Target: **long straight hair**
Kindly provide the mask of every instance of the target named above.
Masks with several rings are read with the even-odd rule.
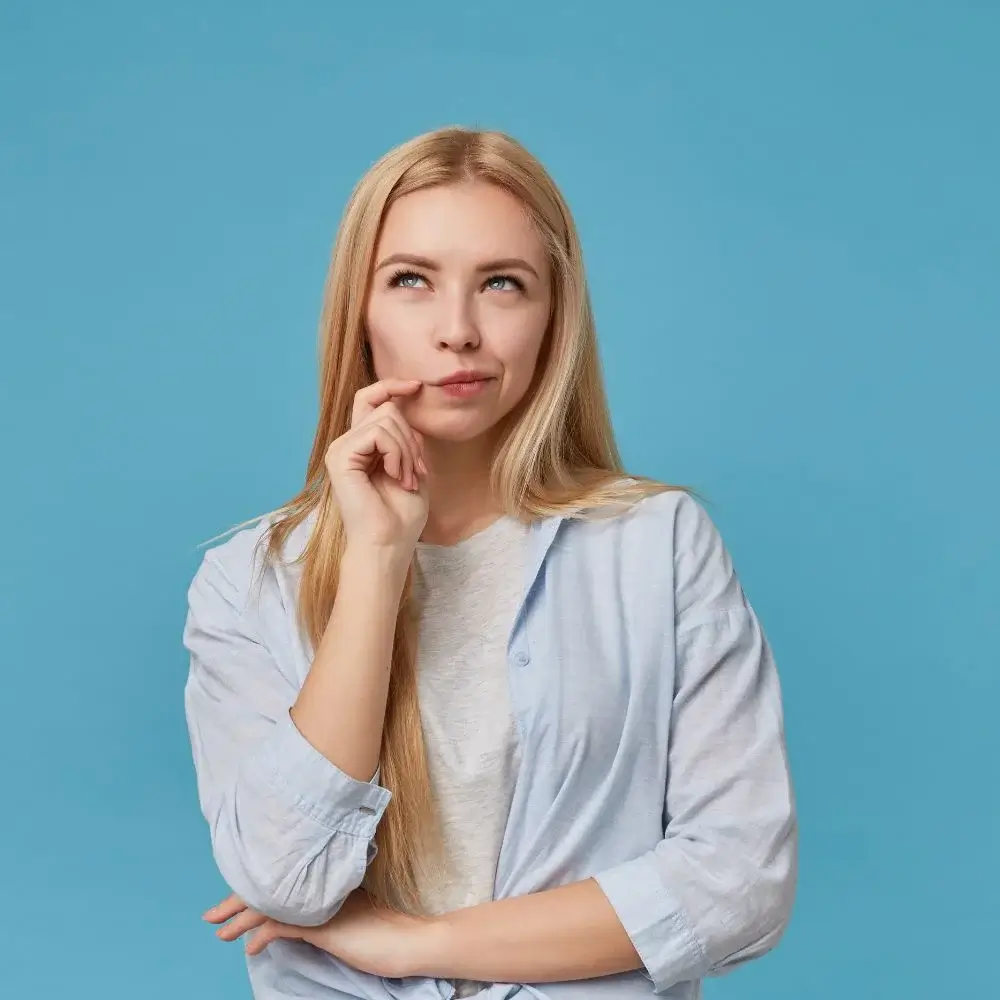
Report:
[[[625,474],[614,438],[600,367],[597,340],[578,233],[565,200],[544,168],[520,143],[504,133],[453,126],[422,134],[390,150],[368,170],[352,191],[339,226],[325,284],[319,334],[319,417],[302,490],[274,513],[258,544],[266,545],[268,560],[280,560],[290,533],[310,517],[315,521],[297,561],[301,563],[297,625],[316,650],[335,602],[346,535],[333,498],[324,460],[330,443],[349,430],[355,393],[375,379],[366,338],[364,313],[377,241],[386,212],[399,197],[428,187],[476,181],[495,185],[518,198],[544,244],[551,272],[553,294],[550,318],[533,384],[499,442],[490,471],[491,487],[505,514],[527,522],[555,515],[589,518],[611,515],[654,493],[685,488]],[[419,886],[440,871],[440,826],[428,773],[418,700],[416,669],[417,615],[410,567],[396,623],[380,759],[380,781],[393,794],[375,835],[377,850],[362,883],[377,902],[405,912],[424,913]]]

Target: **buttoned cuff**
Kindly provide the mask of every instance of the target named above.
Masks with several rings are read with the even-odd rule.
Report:
[[[347,774],[322,755],[301,733],[290,716],[286,716],[277,723],[275,731],[258,754],[258,761],[268,772],[276,783],[292,796],[296,806],[329,829],[371,839],[391,798],[391,792],[377,784],[378,770],[372,781],[360,781]]]

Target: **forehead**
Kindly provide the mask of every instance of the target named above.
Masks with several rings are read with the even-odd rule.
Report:
[[[405,195],[392,204],[385,216],[377,247],[378,257],[397,252],[405,252],[444,260],[448,258],[521,256],[540,264],[544,259],[543,247],[525,209],[517,197],[496,186],[481,181],[422,189]]]

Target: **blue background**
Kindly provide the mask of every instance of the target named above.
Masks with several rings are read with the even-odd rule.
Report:
[[[693,485],[706,495],[779,658],[802,827],[800,890],[792,926],[774,954],[706,989],[711,1000],[993,997],[1000,839],[997,609],[998,365],[1000,8],[967,2],[616,4],[589,12],[572,3],[289,4],[216,2],[0,4],[0,264],[3,644],[2,995],[115,999],[249,996],[239,946],[218,943],[198,915],[223,892],[197,805],[180,699],[187,666],[179,638],[197,543],[290,497],[300,485],[315,418],[315,328],[330,245],[349,188],[383,151],[414,134],[451,122],[501,128],[521,139],[549,167],[574,209],[584,241],[616,426],[631,470]]]

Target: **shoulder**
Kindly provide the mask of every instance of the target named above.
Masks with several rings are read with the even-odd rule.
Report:
[[[678,624],[742,603],[744,596],[727,547],[715,522],[700,500],[683,488],[672,488],[640,499],[608,517],[574,520],[566,530],[566,543],[596,567],[606,569],[619,564],[625,576],[643,587],[668,588],[673,591]]]
[[[679,542],[682,547],[714,530],[714,525],[703,505],[688,491],[682,488],[672,488],[663,492],[651,495],[636,502],[630,510],[625,513],[625,528],[637,534],[666,540],[675,548]]]
[[[191,605],[221,600],[231,605],[247,597],[256,583],[263,583],[276,571],[269,556],[267,534],[279,518],[279,514],[271,513],[234,532],[222,541],[205,550],[189,587],[188,595]],[[304,548],[311,530],[313,518],[309,517],[293,529],[282,549],[280,560],[284,567],[299,556]]]
[[[577,541],[585,544],[588,539],[604,536],[615,536],[620,544],[644,546],[651,557],[702,550],[715,544],[718,537],[716,526],[700,501],[682,487],[669,489],[601,510],[596,510],[571,519],[566,530]]]
[[[729,550],[717,525],[702,503],[687,491],[672,491],[668,501],[662,495],[650,498],[639,505],[638,515],[646,521],[650,544],[654,543],[651,526],[660,524],[668,533],[661,543],[670,554],[669,563],[672,572],[676,620],[679,629],[716,617],[720,613],[745,605],[746,599]]]

